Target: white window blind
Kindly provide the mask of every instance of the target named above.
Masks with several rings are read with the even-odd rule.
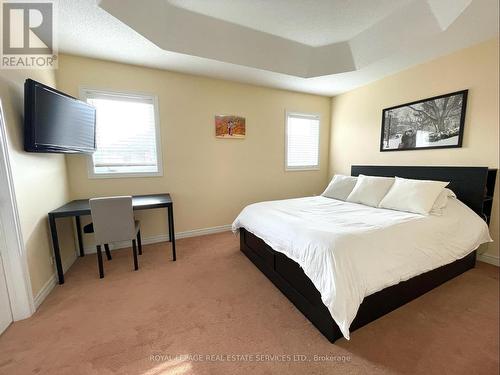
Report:
[[[92,156],[93,175],[97,176],[114,175],[161,175],[161,166],[159,160],[159,144],[155,104],[155,97],[100,92],[86,91],[86,101],[96,108],[96,151]]]
[[[286,170],[318,169],[319,165],[319,141],[320,119],[318,115],[287,113],[286,134]]]

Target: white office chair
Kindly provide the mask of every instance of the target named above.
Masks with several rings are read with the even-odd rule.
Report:
[[[136,241],[136,237],[139,244],[139,252],[142,253],[142,245],[140,239],[140,222],[134,220],[131,196],[120,196],[116,197],[94,198],[89,200],[97,252],[100,279],[104,277],[103,263],[102,258],[101,246],[110,243],[122,241],[132,241],[134,265],[134,270],[138,270],[138,262]]]

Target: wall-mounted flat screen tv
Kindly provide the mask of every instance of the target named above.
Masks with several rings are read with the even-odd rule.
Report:
[[[96,150],[95,135],[96,113],[95,108],[86,103],[52,88],[30,79],[26,79],[25,84],[24,150],[30,152],[59,153],[92,153]]]

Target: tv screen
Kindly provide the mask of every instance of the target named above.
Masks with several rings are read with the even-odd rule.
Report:
[[[95,129],[96,115],[95,108],[86,103],[33,80],[27,79],[25,83],[25,138],[24,147],[27,152],[73,153],[92,153],[95,149]]]

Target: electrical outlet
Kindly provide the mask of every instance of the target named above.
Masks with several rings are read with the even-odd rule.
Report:
[[[52,255],[51,257],[50,255],[49,260],[50,265],[54,265],[54,259]]]

